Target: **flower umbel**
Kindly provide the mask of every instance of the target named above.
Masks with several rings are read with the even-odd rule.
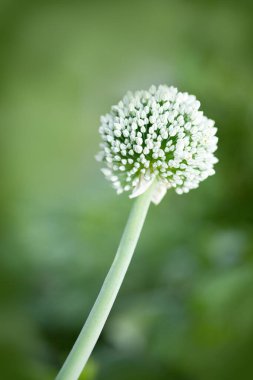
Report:
[[[215,172],[213,167],[218,161],[214,154],[217,148],[218,139],[215,135],[217,130],[214,126],[214,121],[209,119],[199,110],[200,104],[196,97],[185,92],[180,92],[174,87],[169,87],[164,84],[157,87],[153,86],[147,91],[128,92],[118,104],[112,107],[110,112],[101,118],[101,125],[99,129],[103,142],[100,144],[101,150],[97,156],[98,160],[103,162],[107,165],[102,170],[107,179],[111,181],[118,194],[124,191],[131,191],[130,198],[143,194],[155,179],[157,183],[152,199],[154,203],[158,204],[169,188],[174,188],[178,194],[186,193],[191,189],[198,187],[199,183]]]
[[[115,106],[111,107],[111,112],[101,118],[101,125],[99,130],[102,138],[101,150],[97,158],[106,164],[102,170],[105,175],[112,183],[117,192],[131,191],[130,197],[138,197],[134,202],[115,257],[94,305],[74,345],[57,376],[57,380],[77,380],[87,362],[98,339],[116,298],[131,260],[143,226],[151,201],[158,204],[169,188],[174,188],[177,193],[181,194],[197,187],[200,182],[214,173],[213,166],[218,160],[214,155],[217,145],[216,129],[213,121],[204,116],[199,110],[200,104],[192,94],[179,92],[176,88],[162,85],[157,87],[153,86],[147,91],[130,92]]]

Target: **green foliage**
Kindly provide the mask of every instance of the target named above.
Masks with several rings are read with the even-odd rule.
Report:
[[[93,303],[116,250],[131,204],[127,196],[117,196],[104,179],[94,158],[99,140],[97,129],[100,116],[129,89],[148,88],[151,83],[171,84],[196,95],[201,101],[205,113],[217,122],[219,139],[217,174],[186,195],[179,196],[170,191],[158,207],[152,207],[125,282],[89,365],[82,375],[82,380],[164,380],[233,380],[252,378],[253,324],[253,233],[252,224],[253,118],[252,43],[252,20],[249,3],[230,1],[138,1],[133,2],[97,1],[2,1],[0,8],[1,67],[0,71],[1,157],[0,221],[1,225],[1,288],[0,347],[1,379],[44,380],[52,379],[65,358]]]

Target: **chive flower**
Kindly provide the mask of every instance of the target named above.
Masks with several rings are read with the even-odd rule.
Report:
[[[169,188],[174,188],[178,194],[186,193],[190,190],[198,187],[199,183],[215,173],[213,166],[218,161],[214,154],[217,148],[218,139],[215,135],[217,130],[214,126],[214,121],[206,117],[200,109],[200,103],[195,96],[184,92],[179,92],[177,88],[161,85],[157,87],[152,85],[148,91],[128,92],[118,104],[111,107],[111,112],[101,117],[101,124],[99,130],[102,139],[101,150],[96,157],[106,165],[101,169],[106,178],[111,181],[118,194],[125,192],[130,192],[130,197],[135,197],[145,192],[155,178],[157,184],[151,200],[157,204]]]
[[[196,97],[185,92],[180,92],[174,87],[161,85],[157,87],[153,86],[147,91],[128,92],[124,98],[116,105],[111,107],[111,112],[101,117],[101,124],[99,130],[102,140],[101,149],[97,156],[98,160],[104,163],[102,171],[118,193],[129,192],[131,198],[137,197],[133,205],[114,260],[106,277],[98,297],[72,349],[65,361],[56,379],[61,380],[77,380],[86,364],[105,324],[125,276],[139,238],[151,202],[158,204],[166,193],[167,189],[172,188],[179,194],[186,193],[190,190],[198,187],[199,183],[215,173],[213,167],[218,161],[214,154],[217,148],[218,139],[215,135],[217,130],[214,126],[214,122],[206,117],[200,109],[200,103]]]

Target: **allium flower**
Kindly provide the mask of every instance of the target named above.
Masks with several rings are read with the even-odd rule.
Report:
[[[151,201],[157,204],[171,186],[179,194],[187,192],[191,189],[198,187],[199,183],[214,173],[213,165],[218,161],[214,155],[217,145],[216,129],[213,121],[204,116],[200,110],[200,102],[196,100],[195,96],[180,92],[176,88],[163,85],[157,87],[153,86],[147,91],[129,92],[117,105],[112,107],[110,113],[102,117],[99,130],[103,141],[97,158],[106,164],[102,170],[105,175],[112,183],[117,192],[131,191],[130,197],[136,197],[142,194],[133,204],[131,211],[114,260],[108,273],[95,303],[75,343],[59,373],[56,380],[78,379],[91,354],[105,323],[116,298],[131,260],[143,226]]]
[[[101,118],[101,125],[99,129],[103,142],[100,144],[101,150],[97,156],[98,160],[104,162],[106,166],[102,170],[107,179],[111,181],[118,194],[127,191],[131,192],[130,198],[143,194],[155,179],[157,183],[152,199],[155,204],[159,203],[161,199],[169,188],[174,188],[178,194],[187,193],[190,189],[197,188],[200,182],[215,173],[213,166],[219,160],[214,156],[218,139],[215,135],[217,130],[214,126],[214,121],[209,119],[199,110],[200,104],[196,97],[185,92],[180,92],[174,87],[169,87],[164,84],[157,87],[153,86],[147,91],[128,92],[118,104],[112,107],[110,112]]]

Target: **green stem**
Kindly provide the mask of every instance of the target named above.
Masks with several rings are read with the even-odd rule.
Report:
[[[151,200],[154,184],[152,184],[149,189],[135,200],[116,255],[99,294],[86,322],[83,327],[80,334],[59,373],[55,380],[77,380],[81,373],[97,341],[105,323],[115,300],[129,265],[132,257],[141,232],[145,219]]]

